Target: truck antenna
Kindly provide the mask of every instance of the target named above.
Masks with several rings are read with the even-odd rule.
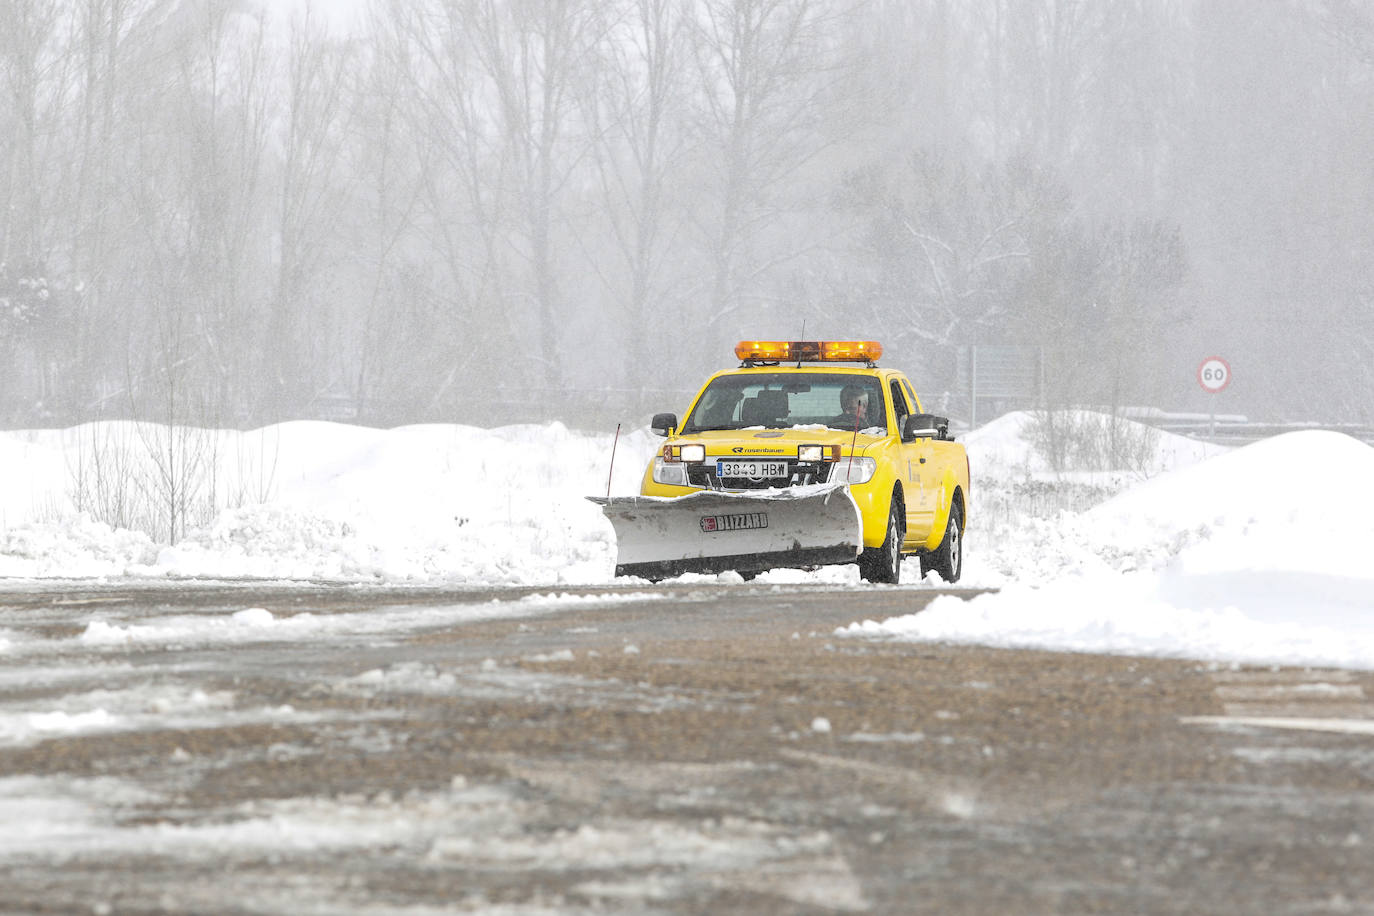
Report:
[[[617,423],[610,460],[610,469],[608,470],[607,493],[607,498],[609,501],[611,494],[611,485],[614,465],[615,455],[618,444],[618,440],[621,428],[621,424]]]

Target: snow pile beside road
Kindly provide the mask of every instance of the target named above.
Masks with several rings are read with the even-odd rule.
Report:
[[[158,453],[169,441],[132,423],[99,423],[73,429],[0,433],[0,471],[8,482],[0,508],[0,578],[155,578],[162,577],[320,579],[369,582],[590,583],[608,581],[614,562],[613,533],[586,495],[606,492],[611,453],[611,437],[573,432],[559,424],[495,429],[434,425],[378,430],[321,422],[292,422],[249,432],[197,430],[174,444],[199,455],[205,470],[182,481],[184,535],[165,547],[174,500],[154,483],[164,469]],[[621,437],[612,488],[616,494],[637,493],[640,474],[658,439],[644,429]],[[118,529],[92,518],[103,510],[127,520]]]
[[[1076,559],[1046,581],[1030,571],[998,592],[964,600],[942,595],[920,614],[854,624],[844,634],[1020,647],[1189,657],[1228,662],[1264,662],[1374,668],[1374,568],[1366,560],[1374,526],[1374,449],[1341,434],[1315,431],[1285,434],[1141,483],[1075,518],[1059,520],[1060,540],[1045,544],[1045,553]]]
[[[963,586],[993,588],[1039,582],[1094,569],[1120,570],[1155,565],[1173,555],[1177,546],[1167,533],[1140,539],[1134,531],[1103,531],[1085,513],[1114,496],[1157,480],[1167,490],[1174,473],[1228,452],[1225,448],[1127,423],[1123,435],[1139,442],[1132,469],[1051,471],[1036,444],[1038,417],[1033,413],[1020,411],[1007,414],[963,437],[974,470]],[[1191,527],[1191,511],[1170,514],[1169,527],[1182,520],[1184,529]],[[1069,415],[1080,424],[1104,423],[1107,418],[1079,413]]]

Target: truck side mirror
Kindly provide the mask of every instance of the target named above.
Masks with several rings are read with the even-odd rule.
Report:
[[[666,437],[678,427],[678,420],[675,414],[671,413],[659,413],[654,415],[650,426],[661,436]]]
[[[948,439],[948,419],[927,413],[909,415],[905,422],[902,437],[903,441],[911,441],[917,438],[933,438],[943,440]]]

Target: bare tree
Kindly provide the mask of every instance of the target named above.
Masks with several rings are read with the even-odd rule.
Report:
[[[910,170],[897,175],[863,245],[882,260],[871,302],[883,331],[915,349],[947,349],[977,340],[990,341],[1007,322],[1009,304],[1006,288],[1024,270],[1032,255],[1027,236],[1040,211],[1052,202],[1049,186],[1041,185],[1033,171],[1018,167],[979,166],[953,153],[922,152],[909,157]]]
[[[55,0],[3,0],[0,4],[0,129],[0,219],[0,264],[40,260],[45,243],[42,237],[44,211],[42,195],[43,183],[51,175],[40,160],[41,133],[49,129],[44,95],[55,88],[49,71],[54,65],[58,8]]]
[[[995,2],[987,10],[985,26],[990,46],[1002,52],[995,64],[993,92],[1000,109],[999,131],[1006,153],[1030,152],[1042,162],[1059,164],[1078,154],[1085,137],[1083,114],[1089,102],[1091,86],[1101,73],[1101,58],[1106,50],[1102,41],[1107,5],[1083,0],[1029,0],[1025,2]]]
[[[686,23],[679,0],[635,0],[610,35],[596,110],[601,119],[597,127],[596,164],[606,203],[604,210],[614,246],[624,264],[626,279],[602,271],[614,301],[623,303],[627,377],[643,379],[654,343],[676,323],[652,306],[668,299],[663,262],[676,237],[679,220],[669,210],[672,178],[682,166],[687,142],[685,116],[687,65]],[[589,252],[588,260],[595,264],[597,255]]]
[[[337,253],[345,238],[346,204],[351,181],[342,161],[352,115],[349,75],[359,56],[351,45],[331,39],[308,11],[291,19],[285,65],[285,108],[279,134],[282,140],[280,190],[276,212],[278,246],[276,278],[263,331],[262,347],[270,414],[294,414],[306,408],[315,394],[327,387],[328,370],[318,332],[330,323],[318,304],[332,288],[326,269],[340,260]]]
[[[242,355],[251,353],[258,336],[255,331],[267,293],[259,265],[265,260],[263,239],[266,157],[271,119],[271,68],[262,13],[246,13],[235,0],[203,0],[190,14],[187,52],[178,59],[184,91],[175,96],[184,139],[182,197],[190,223],[189,280],[201,305],[195,330],[205,371],[225,407],[242,399],[245,374],[238,363]]]
[[[718,353],[743,316],[749,295],[758,293],[757,283],[778,264],[798,256],[807,248],[790,243],[772,251],[765,243],[766,234],[799,199],[792,181],[820,150],[823,134],[817,129],[825,111],[833,61],[828,37],[840,7],[825,0],[703,0],[692,7],[691,36],[699,77],[701,149],[705,208],[698,215],[710,264],[709,311],[704,320],[712,346]]]
[[[57,158],[58,117],[67,87],[64,50],[58,34],[59,8],[55,0],[0,0],[0,354],[10,391],[36,389],[29,404],[42,406],[56,392],[52,347],[66,322],[60,313],[66,305],[61,267],[52,263],[58,188],[53,180],[62,170]],[[60,274],[48,276],[55,266]]]
[[[528,266],[544,386],[554,390],[563,384],[563,372],[558,335],[565,307],[559,288],[559,254],[554,248],[559,199],[570,176],[589,148],[588,137],[578,135],[577,113],[582,104],[579,94],[587,92],[607,28],[601,3],[591,0],[536,0],[527,3],[504,0],[468,0],[459,6],[454,24],[472,36],[474,60],[490,84],[491,96],[487,99],[500,126],[500,154],[510,162],[521,237],[511,239]]]
[[[509,308],[504,300],[513,281],[499,251],[507,237],[501,195],[507,163],[494,151],[495,143],[477,96],[482,77],[457,7],[394,1],[378,8],[372,29],[372,53],[361,75],[355,156],[368,220],[360,235],[367,272],[353,387],[377,399],[407,402],[422,415],[452,415],[470,378],[493,366],[493,354],[505,351]]]
[[[162,98],[166,58],[159,50],[174,0],[84,0],[72,5],[70,49],[74,89],[64,133],[72,160],[65,173],[63,244],[78,294],[72,297],[72,324],[64,338],[62,376],[70,409],[82,417],[122,410],[129,396],[124,389],[127,328],[138,321],[142,284],[136,266],[146,261],[140,247],[145,237],[134,221],[129,184],[132,164],[137,161],[138,134],[134,127],[163,114],[154,104],[143,110],[147,97]]]

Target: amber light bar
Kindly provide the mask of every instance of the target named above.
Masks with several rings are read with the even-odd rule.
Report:
[[[872,362],[881,357],[884,348],[876,341],[741,341],[735,347],[735,356],[743,361],[773,362],[804,361],[822,362],[829,361]]]

